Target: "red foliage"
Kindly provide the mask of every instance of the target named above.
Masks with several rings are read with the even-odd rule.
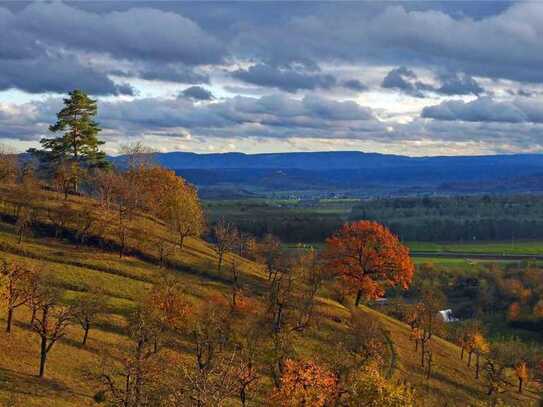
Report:
[[[376,222],[368,221],[359,221],[354,223],[346,224],[326,241],[325,257],[330,270],[342,276],[352,290],[359,293],[358,297],[364,296],[369,299],[374,299],[383,295],[386,288],[398,285],[404,288],[408,288],[414,273],[414,265],[409,255],[409,249],[400,242],[397,237],[384,226]]]

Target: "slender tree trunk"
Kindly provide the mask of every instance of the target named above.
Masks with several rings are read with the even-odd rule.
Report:
[[[217,269],[220,274],[222,266],[223,258],[223,252],[221,252],[223,251],[219,252],[218,264],[218,268]]]
[[[243,407],[247,406],[246,405],[246,393],[245,386],[242,386],[240,390],[240,400],[242,404]]]
[[[11,332],[11,328],[13,315],[13,308],[9,307],[8,310],[6,328],[6,332],[9,334]]]
[[[478,379],[479,379],[480,360],[480,355],[478,352],[476,355],[476,373],[475,378]]]
[[[518,388],[518,392],[521,393],[522,393],[523,382],[523,378],[519,378]]]
[[[40,356],[40,357],[39,377],[42,378],[44,377],[46,360],[47,354],[47,338],[44,336],[41,337]]]
[[[36,318],[36,307],[34,306],[32,306],[31,319],[30,323],[33,324]]]
[[[429,379],[431,375],[432,359],[432,355],[430,352],[428,358],[428,363],[427,370],[426,379]]]
[[[184,245],[184,241],[185,237],[183,234],[180,234],[179,237],[179,245],[180,249],[183,249]]]
[[[84,331],[84,335],[82,341],[82,346],[85,346],[87,341],[88,335],[90,328],[90,323],[87,323],[85,326]]]
[[[355,303],[355,306],[358,307],[362,297],[362,290],[359,289],[357,292]]]
[[[419,340],[417,339],[415,339],[415,352],[419,351],[418,350]]]
[[[423,340],[421,340],[421,366],[424,367],[425,363],[424,364],[425,348],[425,341]]]
[[[468,356],[468,367],[472,366],[471,365],[472,355],[472,351],[469,351]]]

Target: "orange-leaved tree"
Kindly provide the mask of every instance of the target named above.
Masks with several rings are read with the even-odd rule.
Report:
[[[281,383],[279,388],[272,393],[271,404],[283,407],[311,406],[320,407],[331,405],[336,397],[337,378],[332,372],[327,369],[316,364],[312,361],[297,361],[289,359],[285,363],[284,371],[281,377]]]
[[[379,223],[371,221],[360,221],[346,224],[326,240],[325,256],[327,266],[331,271],[340,275],[348,285],[350,290],[356,293],[356,306],[363,297],[370,299],[380,298],[387,288],[398,285],[404,288],[408,288],[414,273],[414,265],[409,255],[409,251],[389,229]]]

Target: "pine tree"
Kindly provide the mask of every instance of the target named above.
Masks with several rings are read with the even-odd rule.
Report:
[[[104,153],[98,148],[105,143],[96,137],[101,130],[94,118],[97,113],[97,107],[96,100],[91,99],[86,93],[80,90],[75,90],[69,93],[70,98],[64,99],[64,108],[57,115],[57,122],[48,128],[52,133],[64,132],[62,136],[53,138],[43,138],[40,142],[43,148],[42,150],[31,149],[28,151],[37,156],[41,162],[50,168],[55,168],[64,163],[71,162],[83,167],[92,168],[110,166]]]

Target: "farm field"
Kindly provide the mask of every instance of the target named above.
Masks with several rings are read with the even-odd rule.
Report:
[[[405,242],[413,252],[459,253],[487,254],[500,255],[543,255],[543,241],[538,240],[530,241],[526,241],[492,242],[493,241],[463,243],[449,242],[442,243],[434,242]]]

